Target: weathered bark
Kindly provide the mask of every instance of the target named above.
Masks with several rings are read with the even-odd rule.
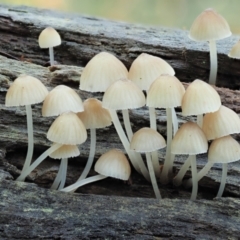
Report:
[[[217,164],[201,182],[197,202],[189,202],[190,192],[182,187],[177,188],[171,185],[159,187],[164,200],[160,202],[148,198],[154,198],[152,186],[134,171],[132,175],[132,185],[125,184],[121,181],[109,179],[79,189],[80,194],[68,195],[42,188],[50,188],[58,169],[59,161],[47,159],[27,178],[39,186],[11,181],[18,176],[24,162],[27,146],[26,117],[24,108],[8,108],[4,106],[6,92],[12,81],[22,73],[27,73],[40,79],[50,89],[59,84],[65,84],[75,89],[83,99],[94,97],[101,99],[102,94],[92,94],[78,90],[82,67],[93,55],[101,51],[110,51],[120,58],[128,67],[139,53],[146,52],[165,58],[176,69],[178,77],[183,81],[190,81],[196,78],[207,79],[209,72],[208,50],[207,45],[187,40],[187,31],[150,28],[86,17],[82,17],[31,8],[1,6],[0,11],[0,28],[2,36],[0,40],[0,56],[0,220],[0,239],[31,239],[35,238],[56,239],[155,239],[165,238],[174,239],[224,239],[228,238],[237,239],[240,232],[239,218],[240,196],[239,185],[240,164],[236,162],[229,165],[228,178],[224,196],[229,198],[213,200],[218,190],[222,166]],[[216,88],[220,95],[223,104],[240,113],[239,91],[233,89],[240,85],[236,82],[238,71],[235,66],[237,62],[230,59],[226,55],[231,43],[235,42],[236,36],[218,43],[220,48],[219,61],[219,85],[231,88]],[[41,30],[50,24],[59,31],[63,39],[63,44],[56,48],[56,60],[66,65],[59,65],[47,68],[42,66],[48,61],[48,52],[38,48],[37,37]],[[51,144],[46,139],[46,132],[54,118],[41,118],[41,103],[33,107],[35,147],[34,159]],[[97,130],[97,141],[96,158],[111,148],[123,148],[112,126],[102,130]],[[89,140],[80,147],[81,156],[70,161],[66,185],[73,183],[79,176],[88,156],[89,148]],[[148,108],[131,111],[130,115],[134,131],[149,124]],[[159,131],[165,136],[165,111],[157,109]],[[206,155],[200,155],[197,160],[199,170],[206,162]],[[178,156],[175,162],[175,172],[179,169],[185,158]],[[26,62],[9,59],[12,55],[31,62]],[[165,152],[161,151],[158,156],[163,161]],[[177,114],[181,121],[187,120]],[[96,194],[109,196],[96,196]],[[229,83],[229,78],[234,83]],[[223,228],[227,224],[229,228]]]

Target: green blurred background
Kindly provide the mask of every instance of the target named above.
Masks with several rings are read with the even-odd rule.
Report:
[[[230,25],[232,32],[236,34],[240,34],[240,0],[0,0],[1,3],[16,5],[23,5],[34,6],[42,8],[54,9],[62,11],[79,13],[87,15],[97,16],[117,20],[148,25],[152,25],[174,27],[185,29],[189,29],[193,20],[206,8],[213,8],[226,18]]]

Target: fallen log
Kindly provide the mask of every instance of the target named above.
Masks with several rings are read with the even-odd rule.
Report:
[[[163,238],[182,239],[238,239],[240,231],[239,223],[240,185],[240,164],[236,162],[229,165],[228,179],[223,198],[213,200],[217,192],[221,175],[221,165],[216,164],[206,177],[200,181],[198,201],[190,202],[190,190],[171,185],[159,186],[164,199],[159,202],[153,199],[154,195],[150,184],[134,171],[131,185],[111,179],[80,188],[77,194],[68,195],[49,189],[58,171],[59,161],[47,159],[28,177],[28,183],[21,183],[13,181],[19,174],[24,161],[27,147],[26,116],[24,108],[8,108],[4,106],[6,92],[13,80],[22,72],[39,78],[50,90],[58,84],[65,84],[75,89],[83,99],[94,97],[101,99],[102,93],[92,94],[78,90],[80,75],[85,64],[99,51],[109,51],[121,59],[128,67],[138,54],[145,52],[165,58],[176,70],[177,76],[184,82],[188,82],[198,78],[207,80],[209,72],[208,45],[187,40],[187,31],[146,27],[94,18],[66,14],[26,7],[16,7],[0,6],[0,30],[2,34],[0,41],[0,195],[0,239],[28,238],[63,239],[159,239]],[[237,62],[226,57],[230,46],[238,37],[234,36],[219,43],[219,69],[217,90],[221,97],[222,103],[240,114],[240,107],[238,75]],[[63,64],[50,67],[44,66],[48,59],[47,51],[38,48],[37,38],[42,29],[50,24],[59,31],[64,43],[56,49],[56,60]],[[46,133],[54,118],[42,118],[41,113],[41,103],[33,107],[35,147],[34,159],[50,145],[46,138]],[[123,149],[115,130],[112,126],[98,131],[97,142],[96,159],[110,148]],[[70,160],[66,185],[73,183],[78,177],[87,159],[89,150],[89,140],[80,147],[81,153],[80,157]],[[148,108],[131,111],[130,116],[134,131],[149,124]],[[165,111],[157,108],[159,132],[166,136]],[[184,160],[183,156],[177,156],[175,163],[175,171],[178,171]],[[199,155],[198,160],[199,170],[206,162],[206,155]],[[163,162],[165,151],[160,151],[159,156],[160,162]],[[178,110],[178,117],[181,122],[187,121]],[[95,175],[94,170],[89,175]],[[188,120],[195,119],[191,116]],[[227,224],[229,228],[223,228]],[[183,84],[187,87],[188,83]]]

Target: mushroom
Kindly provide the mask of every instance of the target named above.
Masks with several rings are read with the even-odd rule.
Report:
[[[63,145],[55,151],[48,156],[54,159],[62,159],[58,173],[51,187],[51,189],[57,189],[59,190],[63,188],[65,184],[67,171],[68,159],[68,158],[72,158],[80,155],[80,152],[77,146],[75,145]]]
[[[41,81],[34,77],[26,75],[20,75],[17,79],[16,78],[10,87],[7,92],[5,101],[5,105],[9,107],[12,106],[24,106],[25,104],[27,119],[28,142],[28,149],[27,154],[23,168],[22,172],[23,171],[28,168],[31,163],[32,158],[34,149],[33,125],[31,104],[41,103],[45,98],[47,96],[48,92],[47,88],[43,85]]]
[[[215,11],[212,9],[207,9],[201,13],[195,20],[192,25],[190,29],[189,38],[195,41],[209,41],[210,57],[210,65],[211,63],[210,70],[209,83],[214,85],[216,84],[217,68],[218,68],[217,63],[217,57],[216,40],[224,39],[225,38],[231,36],[232,32],[231,34],[230,28],[226,20],[220,15]]]
[[[168,172],[172,173],[172,168],[174,156],[171,156],[171,144],[173,135],[172,131],[173,125],[179,125],[172,122],[176,121],[178,120],[172,117],[172,113],[175,107],[181,106],[182,99],[185,92],[185,89],[181,82],[174,76],[166,75],[161,75],[152,83],[149,89],[147,96],[147,106],[153,108],[166,108],[167,124],[167,149],[166,156],[163,169],[161,175],[160,179],[162,183],[166,184],[168,181]],[[150,119],[152,116],[150,113]]]
[[[131,162],[136,170],[141,172],[146,179],[149,180],[149,174],[140,154],[134,152],[130,150],[130,146],[129,142],[133,135],[131,127],[128,113],[128,109],[133,109],[141,107],[145,105],[145,97],[143,93],[139,87],[131,81],[127,79],[120,79],[111,84],[106,91],[103,97],[102,104],[103,108],[108,109],[112,119],[113,123],[121,141],[129,157]],[[121,124],[119,120],[116,111],[118,110],[122,110],[124,119],[124,123],[126,131],[128,135],[128,139],[126,136],[122,128]]]
[[[50,64],[52,67],[54,64],[54,56],[53,47],[57,46],[61,44],[61,38],[57,31],[54,28],[50,27],[46,27],[40,34],[38,40],[40,48],[49,48]]]
[[[61,190],[61,191],[66,192],[70,192],[84,185],[100,180],[104,179],[108,177],[111,177],[123,180],[128,180],[130,176],[131,172],[131,168],[129,163],[127,159],[123,153],[119,150],[117,149],[113,149],[103,154],[97,161],[95,165],[94,170],[100,175],[95,175],[95,176],[84,179],[73,184]]]
[[[239,59],[240,59],[240,39],[232,48],[229,53],[228,55],[230,58]]]
[[[47,136],[48,139],[57,144],[54,144],[40,156],[35,161],[33,164],[23,171],[22,171],[21,175],[17,178],[17,181],[21,181],[35,169],[44,159],[63,145],[72,145],[81,144],[86,141],[87,137],[87,133],[85,127],[81,121],[77,116],[76,114],[71,112],[61,114],[58,118],[55,119],[48,131]]]
[[[178,154],[189,155],[188,161],[192,162],[191,163],[191,168],[193,184],[191,198],[191,200],[195,200],[197,196],[198,186],[197,176],[196,159],[196,154],[199,154],[207,152],[208,147],[208,143],[206,137],[200,127],[195,123],[191,122],[188,122],[183,124],[177,132],[172,141],[172,143],[171,150],[173,154]]]
[[[151,155],[151,152],[156,151],[165,147],[166,147],[166,142],[164,138],[155,130],[150,128],[144,127],[146,128],[142,128],[135,133],[134,134],[131,141],[130,145],[130,149],[131,149],[137,152],[144,153],[145,153],[147,161],[148,168],[150,175],[151,180],[155,195],[157,199],[161,199],[160,191],[159,190],[154,172]]]

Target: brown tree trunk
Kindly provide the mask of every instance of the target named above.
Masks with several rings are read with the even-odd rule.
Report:
[[[171,29],[146,27],[116,22],[25,7],[16,7],[0,6],[0,29],[1,33],[0,48],[0,160],[0,239],[139,239],[238,239],[240,235],[239,213],[240,205],[240,177],[240,164],[236,162],[229,165],[228,178],[223,198],[215,199],[221,176],[221,165],[216,165],[199,184],[198,201],[189,201],[191,191],[182,187],[175,187],[171,184],[159,187],[164,200],[156,201],[150,184],[133,170],[131,185],[111,178],[80,188],[76,194],[68,194],[50,190],[49,189],[58,171],[59,161],[48,158],[29,176],[26,183],[13,181],[19,174],[25,159],[27,147],[26,115],[24,108],[8,108],[4,106],[6,91],[15,78],[24,73],[37,77],[50,89],[59,84],[65,84],[75,89],[83,99],[94,97],[101,99],[102,95],[83,92],[78,89],[82,69],[92,56],[101,51],[108,51],[116,55],[128,68],[138,54],[145,52],[164,58],[175,68],[177,77],[185,83],[197,78],[207,80],[209,72],[209,57],[207,43],[196,43],[189,40],[186,31]],[[237,61],[229,59],[227,55],[233,41],[237,41],[237,37],[232,37],[219,43],[219,62],[218,85],[226,88],[216,88],[220,95],[223,104],[240,113],[239,89]],[[48,51],[40,49],[37,40],[39,34],[48,24],[57,29],[61,35],[63,44],[55,49],[56,59],[60,64],[49,68],[44,66],[48,61]],[[34,159],[51,144],[46,139],[46,133],[53,119],[41,117],[41,103],[33,107],[34,135],[35,144]],[[97,131],[97,140],[96,159],[110,148],[123,148],[113,127]],[[89,150],[89,140],[80,147],[81,156],[70,160],[66,186],[76,181],[85,165]],[[129,112],[134,131],[149,124],[147,107]],[[157,109],[159,131],[166,137],[165,111]],[[186,158],[177,156],[174,169],[176,173]],[[206,155],[200,155],[197,160],[199,170],[207,161]],[[165,152],[161,151],[158,156],[163,163]],[[179,120],[186,121],[179,113]],[[94,170],[89,175],[95,175]]]

